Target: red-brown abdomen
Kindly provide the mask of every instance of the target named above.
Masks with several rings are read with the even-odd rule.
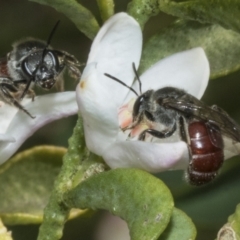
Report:
[[[223,147],[223,141],[222,136],[220,130],[217,126],[212,127],[207,125],[203,122],[194,122],[189,124],[188,128],[190,140],[190,146],[192,155],[187,172],[188,176],[187,177],[190,183],[194,185],[202,185],[207,183],[213,180],[216,176],[224,160]]]

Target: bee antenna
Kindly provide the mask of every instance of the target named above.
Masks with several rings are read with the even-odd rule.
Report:
[[[142,94],[142,84],[136,69],[135,63],[132,63],[132,66],[136,77],[138,82],[139,82],[139,86],[140,94]]]
[[[116,81],[129,89],[134,93],[137,95],[135,96],[139,96],[137,92],[131,87],[127,85],[122,81],[109,74],[105,73],[104,74],[104,75]]]
[[[42,62],[46,54],[46,51],[52,39],[52,37],[54,34],[60,22],[60,20],[58,20],[56,24],[54,26],[49,36],[45,47],[43,51],[42,58]]]
[[[56,24],[54,26],[48,38],[46,48],[47,48],[51,41],[52,37],[54,34],[60,22],[60,20],[58,20]]]

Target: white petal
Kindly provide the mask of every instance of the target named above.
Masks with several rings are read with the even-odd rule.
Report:
[[[18,111],[18,108],[15,107],[5,103],[1,101],[0,102],[0,135],[1,133],[3,134],[5,133],[11,121],[15,115]],[[24,99],[21,104],[24,105],[30,102],[32,100],[30,99]]]
[[[55,120],[71,115],[76,114],[78,110],[75,96],[75,92],[61,92],[63,93],[49,94],[42,96],[36,97],[34,102],[30,102],[24,106],[32,115],[36,117],[35,120],[31,118],[22,111],[18,111],[11,122],[7,130],[7,134],[14,137],[16,141],[12,143],[8,143],[5,147],[0,146],[0,150],[1,154],[0,163],[2,163],[12,156],[26,139],[34,133],[38,129],[44,125]]]
[[[3,142],[15,142],[16,141],[14,137],[8,134],[0,134],[0,144]]]
[[[98,94],[95,98],[99,101],[105,101],[104,104],[108,104],[110,100],[118,105],[122,104],[129,90],[110,78],[105,76],[104,73],[107,73],[125,82],[126,84],[131,85],[134,78],[134,73],[132,69],[132,65],[133,61],[138,67],[140,59],[142,47],[142,33],[139,24],[131,17],[125,13],[119,13],[110,18],[102,27],[93,42],[89,56],[86,69],[85,68],[81,80],[81,84],[86,86],[82,90],[81,95],[85,92],[89,91],[93,88],[99,91],[94,92]],[[88,65],[95,64],[95,67],[91,69],[93,76],[94,74],[98,77],[92,81],[91,76],[87,75],[89,74]],[[85,71],[88,72],[86,75]]]
[[[119,13],[109,19],[100,30],[92,46],[87,65],[83,72],[81,80],[76,90],[79,108],[84,120],[84,128],[87,145],[90,150],[99,155],[102,155],[103,150],[115,140],[118,130],[118,125],[117,112],[119,107],[125,98],[129,90],[113,80],[105,76],[104,73],[110,74],[122,80],[127,84],[131,85],[134,78],[132,67],[133,62],[138,66],[140,59],[142,43],[142,39],[141,30],[137,22],[131,17],[125,13]]]
[[[132,68],[132,63],[134,62],[138,68],[140,59],[142,47],[142,34],[141,29],[138,23],[132,17],[125,13],[117,13],[107,21],[105,23],[100,30],[93,42],[89,56],[87,64],[92,63],[97,63],[97,69],[101,72],[110,74],[120,79],[126,83],[131,85],[134,78],[134,74]],[[108,78],[103,77],[103,78],[98,80],[107,87],[111,91],[115,90],[111,87],[119,87],[119,84]],[[119,94],[119,90],[114,92],[118,95],[124,95],[124,91],[121,91],[122,94]],[[126,93],[128,89],[124,89]],[[115,95],[116,98],[120,97]],[[122,85],[120,89],[123,89]]]
[[[160,61],[155,64],[144,73],[140,78],[142,82],[143,88],[143,92],[149,89],[153,89],[156,90],[168,86],[179,88],[184,90],[188,93],[200,99],[202,96],[207,86],[210,72],[209,63],[204,51],[202,48],[195,48],[190,50],[174,54]],[[134,85],[134,88],[138,90],[138,86],[137,81]]]
[[[98,73],[94,70],[95,66],[95,63],[89,65],[84,69],[83,77],[86,76],[87,80],[83,85],[82,82],[78,85],[76,90],[77,94],[77,100],[80,112],[83,119],[86,143],[89,149],[96,154],[101,155],[103,151],[108,145],[114,141],[119,130],[118,124],[117,107],[115,103],[108,98],[109,97],[107,92],[105,92],[105,88],[100,85],[95,84],[98,78]],[[91,84],[89,91],[84,89],[85,87],[88,88],[88,84]]]
[[[236,142],[232,140],[232,139],[225,136],[224,135],[223,141],[224,139],[224,159],[226,160],[235,156],[240,155],[240,142]]]
[[[188,165],[189,159],[189,155],[187,146],[185,142],[165,143],[155,143],[136,141],[122,141],[112,144],[105,152],[103,157],[107,164],[112,168],[137,168],[145,170],[151,172],[157,172],[174,169],[186,169]]]
[[[9,105],[4,103],[5,102],[0,101],[0,134],[4,134],[11,121],[11,120],[14,116],[18,110],[18,109],[13,107]]]

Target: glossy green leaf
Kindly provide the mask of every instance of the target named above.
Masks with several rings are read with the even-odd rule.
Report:
[[[0,218],[0,240],[12,240],[11,233],[7,231],[6,227],[4,226]]]
[[[173,200],[170,192],[163,182],[146,172],[134,169],[117,169],[102,173],[101,173],[88,179],[80,184],[74,189],[65,195],[66,203],[68,207],[82,208],[103,209],[110,211],[112,214],[122,217],[128,224],[132,240],[143,240],[156,239],[163,231],[166,227],[170,219],[173,207]]]
[[[63,13],[75,24],[78,29],[82,32],[89,38],[92,40],[95,36],[99,30],[99,26],[94,16],[90,11],[75,0],[29,0],[31,1],[50,6],[54,8],[58,11]]]
[[[114,14],[114,0],[97,0],[97,1],[99,8],[102,20],[105,21]]]
[[[190,240],[194,240],[196,237],[196,230],[195,226],[190,218],[182,211],[174,207],[170,222],[168,225],[166,229],[160,237],[159,240],[185,240],[183,239]]]
[[[162,30],[151,38],[149,40],[145,45],[143,51],[142,59],[140,67],[140,72],[144,71],[159,60],[178,52],[201,46],[205,51],[210,62],[211,74],[211,78],[215,78],[221,76],[223,76],[240,69],[240,34],[230,30],[227,30],[217,25],[204,24],[204,25],[197,22],[189,21],[177,21],[169,27]]]
[[[158,0],[132,0],[128,5],[127,12],[137,20],[141,27],[142,28],[144,28],[145,23],[147,22],[150,17],[155,16],[159,13],[160,10],[159,9]]]
[[[169,14],[171,14],[180,18],[190,20],[195,20],[204,23],[209,23],[218,24],[225,28],[234,30],[235,31],[240,32],[240,17],[239,19],[240,11],[240,0],[230,0],[226,1],[222,0],[190,0],[184,1],[178,2],[180,1],[166,0],[159,0],[159,5],[161,10]]]
[[[66,150],[65,148],[48,146],[40,146],[25,151],[18,154],[0,167],[0,190],[1,194],[0,201],[0,216],[5,223],[11,225],[19,224],[40,223],[42,222],[43,214],[43,209],[48,201],[53,185],[54,181],[60,170],[62,163],[62,158]],[[76,210],[72,212],[73,216],[79,215],[81,213]]]

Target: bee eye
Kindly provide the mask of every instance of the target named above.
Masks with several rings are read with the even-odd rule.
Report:
[[[149,120],[153,122],[155,121],[154,117],[153,116],[150,112],[146,111],[145,110],[145,115],[147,118]]]

